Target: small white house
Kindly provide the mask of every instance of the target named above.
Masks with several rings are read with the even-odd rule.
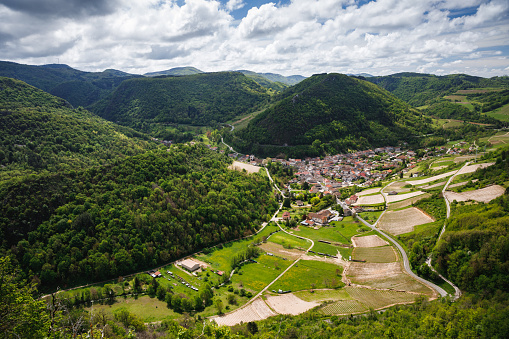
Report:
[[[181,266],[185,269],[191,272],[193,272],[199,269],[200,267],[200,265],[196,262],[190,259],[184,259],[186,260],[182,261]]]

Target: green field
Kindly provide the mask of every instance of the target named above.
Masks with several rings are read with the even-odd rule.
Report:
[[[281,231],[270,236],[269,240],[268,241],[279,244],[286,248],[299,248],[305,250],[306,250],[310,247],[311,243],[309,241],[295,237],[286,233]]]
[[[328,304],[319,310],[321,313],[327,315],[351,314],[355,313],[359,313],[368,311],[368,308],[356,300],[341,300]]]
[[[383,212],[384,211],[378,211],[376,212],[363,212],[359,213],[359,216],[366,221],[371,224],[372,224],[377,221],[380,216]]]
[[[509,104],[507,104],[500,108],[499,108],[485,114],[496,119],[503,121],[509,122]]]
[[[258,292],[261,290],[272,281],[288,267],[293,261],[283,259],[273,256],[262,254],[256,259],[257,263],[248,263],[236,269],[235,273],[232,277],[232,285],[236,288],[240,289],[241,288],[252,291],[253,293]]]
[[[293,294],[303,300],[311,302],[313,301],[318,302],[330,300],[350,300],[352,299],[343,287],[339,289],[325,289],[313,290],[313,292],[308,290],[298,291]]]
[[[355,260],[365,260],[366,262],[379,263],[387,263],[397,261],[397,257],[396,254],[391,246],[385,246],[381,247],[364,248],[358,247],[353,250],[352,258]]]
[[[270,289],[279,290],[277,289],[295,291],[302,290],[306,290],[314,288],[336,288],[344,285],[341,280],[342,267],[334,264],[319,261],[307,260],[301,260],[272,285]]]

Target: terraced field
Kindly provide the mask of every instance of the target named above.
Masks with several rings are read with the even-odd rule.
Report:
[[[331,315],[348,314],[359,313],[364,312],[368,310],[368,308],[356,300],[341,300],[327,305],[320,309],[320,312],[326,315]]]
[[[385,246],[381,247],[377,247],[367,248],[358,247],[353,250],[352,258],[355,260],[364,260],[371,263],[388,263],[397,261],[397,257],[395,252],[392,246]]]
[[[424,213],[420,210],[414,207],[410,207],[402,210],[394,211],[389,211],[384,214],[379,223],[379,227],[384,230],[394,235],[398,235],[414,231],[414,226],[429,223],[435,220]]]

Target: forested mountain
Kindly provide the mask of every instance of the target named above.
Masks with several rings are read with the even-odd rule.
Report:
[[[290,153],[317,154],[327,151],[331,152],[380,145],[396,144],[412,135],[429,133],[428,120],[409,106],[386,91],[366,81],[335,73],[315,75],[288,89],[279,96],[280,100],[272,106],[255,117],[249,124],[247,128],[239,132],[234,139],[235,144],[248,153],[272,154],[282,152],[286,154]],[[297,146],[297,148],[287,147],[281,148],[281,146]],[[273,145],[272,149],[264,145]]]
[[[155,146],[149,142],[147,137],[129,128],[116,125],[101,118],[81,108],[72,109],[67,102],[18,80],[0,77],[0,161],[2,178],[7,172],[12,177],[14,170],[27,170],[31,171],[69,169],[79,169],[85,167],[109,162],[116,158],[139,154]]]
[[[264,79],[272,83],[280,83],[287,86],[285,88],[296,84],[300,82],[306,78],[300,75],[284,76],[279,74],[271,73],[260,73],[254,72],[247,70],[239,70],[237,71],[255,79]]]
[[[277,205],[271,193],[272,189],[267,176],[248,174],[227,169],[228,157],[199,146],[178,145],[169,151],[163,150],[151,152],[117,161],[113,164],[77,172],[73,171],[36,177],[28,177],[20,183],[5,185],[0,192],[0,224],[1,254],[15,257],[23,270],[24,277],[40,281],[45,286],[110,278],[158,265],[211,245],[250,234],[275,211]]]
[[[106,99],[94,105],[93,110],[99,115],[109,120],[137,128],[144,124],[156,123],[160,124],[179,123],[185,124],[206,125],[224,122],[238,115],[255,109],[266,102],[270,97],[265,88],[238,72],[222,72],[218,73],[207,73],[184,76],[168,76],[148,78],[132,79],[124,82]]]
[[[440,99],[445,95],[454,93],[459,90],[490,87],[509,87],[509,77],[507,76],[488,78],[459,74],[439,76],[429,74],[413,73],[400,73],[392,75],[369,77],[364,79],[376,84],[390,92],[400,99],[405,101],[415,107],[422,106],[431,103],[436,99]]]
[[[188,66],[186,67],[178,67],[167,70],[145,73],[144,75],[149,77],[165,75],[171,75],[175,76],[184,75],[190,75],[194,74],[205,73],[204,72],[194,67]]]
[[[238,72],[242,73],[256,82],[260,85],[264,87],[269,88],[277,92],[283,91],[285,89],[290,86],[288,84],[278,81],[274,81],[270,80],[262,74],[246,70],[239,70]],[[283,76],[280,77],[284,78]]]
[[[120,84],[124,80],[142,76],[130,74],[116,70],[109,69],[102,72],[85,72],[74,69],[66,65],[58,64],[54,64],[39,66],[18,64],[13,62],[0,61],[0,76],[18,79],[47,92],[65,99],[75,107],[81,106],[86,107],[104,97]]]

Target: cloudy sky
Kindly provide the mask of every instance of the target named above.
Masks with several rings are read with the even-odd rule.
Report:
[[[406,71],[440,74],[463,73],[488,77],[509,74],[509,0],[283,0],[279,1],[251,0],[0,0],[0,59],[28,64],[64,63],[81,70],[96,71],[112,68],[139,74],[190,65],[205,71],[245,69],[261,72],[273,72],[286,75],[299,74],[307,76],[315,73],[332,72],[383,75]]]

